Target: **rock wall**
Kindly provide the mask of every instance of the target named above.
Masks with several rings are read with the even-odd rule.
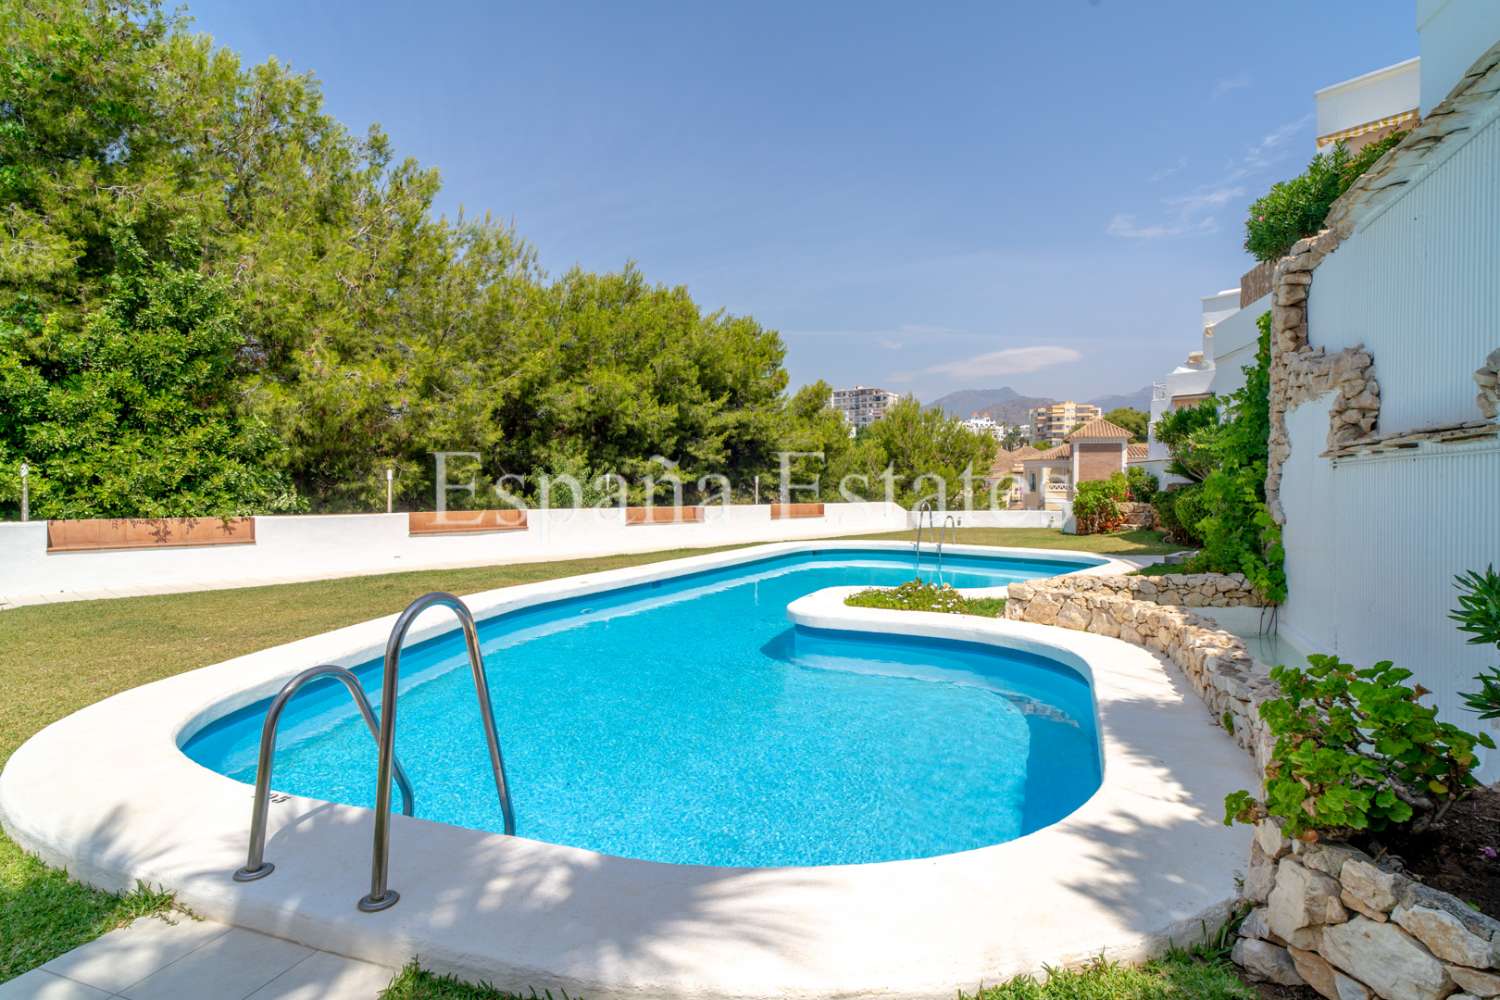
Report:
[[[1232,957],[1254,976],[1286,985],[1306,984],[1330,1000],[1434,1000],[1500,996],[1500,924],[1450,895],[1426,887],[1353,847],[1288,841],[1275,821],[1258,824],[1243,894],[1254,907],[1241,926]]]
[[[1500,996],[1500,923],[1477,912],[1457,898],[1425,886],[1349,845],[1296,843],[1283,836],[1278,820],[1265,820],[1256,827],[1242,893],[1249,908],[1231,957],[1253,977],[1285,985],[1307,985],[1329,1000],[1467,1000]],[[1166,656],[1188,677],[1214,717],[1254,759],[1262,774],[1275,742],[1259,716],[1260,705],[1281,692],[1259,669],[1239,638],[1187,608],[1260,604],[1243,575],[1184,574],[1162,576],[1069,576],[1010,585],[1005,617],[1121,638]]]
[[[1156,527],[1156,512],[1153,504],[1133,502],[1123,502],[1118,504],[1126,526],[1133,528],[1139,528],[1150,529]]]
[[[1273,280],[1274,290],[1271,333],[1270,396],[1270,432],[1266,490],[1268,508],[1277,523],[1286,523],[1279,497],[1282,465],[1290,455],[1290,442],[1285,419],[1287,410],[1336,390],[1337,395],[1331,408],[1327,446],[1333,450],[1373,434],[1379,420],[1380,390],[1374,371],[1374,358],[1361,347],[1350,348],[1331,355],[1309,345],[1306,311],[1313,270],[1338,246],[1347,231],[1330,229],[1295,243],[1290,254],[1276,264]]]
[[[1192,607],[1258,606],[1262,603],[1242,574],[1181,574],[1156,577],[1072,575],[1009,585],[1006,618],[1068,628],[1122,639],[1166,656],[1185,674],[1209,709],[1213,718],[1264,766],[1272,743],[1258,715],[1260,703],[1278,693],[1273,683],[1257,669],[1242,640],[1210,620],[1186,609]]]

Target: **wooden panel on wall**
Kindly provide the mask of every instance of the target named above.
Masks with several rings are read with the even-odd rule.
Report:
[[[699,506],[677,508],[673,507],[626,507],[626,525],[645,525],[691,523],[701,523],[704,519],[704,508]]]
[[[526,510],[500,509],[496,510],[486,510],[431,512],[412,512],[408,514],[408,530],[410,535],[435,535],[524,530],[529,526]]]
[[[825,514],[824,503],[771,503],[771,519],[814,518],[823,517]]]
[[[220,518],[197,518],[85,519],[47,522],[47,551],[56,552],[241,544],[255,544],[254,518],[248,517]]]

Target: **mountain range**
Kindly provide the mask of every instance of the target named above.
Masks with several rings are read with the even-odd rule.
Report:
[[[966,418],[978,414],[990,417],[997,422],[1011,424],[1028,422],[1030,409],[1059,401],[1053,398],[1026,396],[1009,387],[995,389],[961,390],[947,394],[928,404],[927,408],[940,408],[951,417]],[[1105,412],[1122,406],[1149,412],[1152,388],[1148,385],[1132,393],[1103,396],[1085,401],[1099,407]]]

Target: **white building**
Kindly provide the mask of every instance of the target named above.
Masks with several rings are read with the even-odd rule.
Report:
[[[980,414],[976,414],[961,422],[963,426],[976,433],[988,433],[998,440],[1002,440],[1011,429],[1010,425],[998,423],[991,418]]]
[[[832,393],[831,406],[845,417],[853,433],[861,430],[884,416],[888,408],[901,399],[900,394],[882,389],[858,385],[849,389],[835,389]]]
[[[1156,425],[1160,418],[1169,411],[1194,406],[1213,395],[1216,363],[1212,350],[1213,342],[1211,331],[1215,324],[1239,311],[1239,289],[1232,289],[1202,298],[1202,348],[1188,353],[1186,359],[1159,381],[1153,383],[1146,462],[1165,464],[1169,456],[1166,446],[1156,439]],[[1152,472],[1160,477],[1164,474],[1164,468],[1150,468]]]
[[[1341,141],[1353,152],[1397,130],[1411,128],[1419,119],[1420,87],[1420,59],[1415,57],[1321,89],[1315,93],[1317,150],[1324,153]]]

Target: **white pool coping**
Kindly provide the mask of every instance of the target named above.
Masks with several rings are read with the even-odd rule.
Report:
[[[842,603],[850,588],[833,588],[799,599],[788,609],[792,621],[813,627],[956,639],[1038,651],[1080,669],[1094,687],[1104,765],[1102,787],[1078,811],[1051,827],[1001,845],[928,859],[814,868],[741,869],[660,864],[394,816],[390,882],[403,896],[395,908],[371,916],[353,905],[368,888],[372,811],[293,796],[271,806],[267,853],[277,872],[263,881],[239,885],[228,876],[243,863],[252,788],[195,764],[178,749],[179,739],[214,718],[274,693],[293,673],[318,662],[355,665],[381,653],[393,615],[150,683],[99,702],[44,729],[14,753],[0,779],[0,823],[22,847],[98,886],[120,890],[140,880],[174,890],[180,903],[204,916],[367,961],[396,965],[415,954],[429,967],[513,989],[548,988],[590,998],[951,998],[956,989],[1101,955],[1136,960],[1216,926],[1236,895],[1231,875],[1245,858],[1249,831],[1221,825],[1223,795],[1254,782],[1249,759],[1220,731],[1176,669],[1139,647],[1095,635],[1005,620],[851,608]],[[849,548],[908,548],[908,543],[814,541],[768,545],[490,591],[466,598],[478,618],[516,607],[792,552]],[[953,545],[955,552],[1081,558],[1079,553]],[[453,627],[437,610],[413,641]],[[1121,573],[1128,565],[1107,559],[1084,572]]]

